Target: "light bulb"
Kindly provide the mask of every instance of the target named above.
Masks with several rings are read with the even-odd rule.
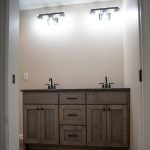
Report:
[[[110,20],[111,18],[111,13],[107,11],[106,11],[103,13],[102,20]]]

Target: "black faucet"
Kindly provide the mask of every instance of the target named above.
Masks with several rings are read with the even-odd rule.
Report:
[[[49,78],[49,83],[48,84],[44,84],[48,86],[48,89],[56,89],[56,85],[59,85],[57,84],[53,84],[53,79],[51,78]]]
[[[107,77],[106,75],[105,78],[105,83],[104,87],[107,88],[108,88]]]
[[[98,84],[102,84],[102,88],[111,88],[111,85],[115,83],[108,83],[108,80],[106,75],[105,77],[105,83],[100,83]]]
[[[54,89],[53,83],[53,79],[51,78],[49,78],[49,82],[51,83],[45,84],[46,85],[48,86],[48,89]]]
[[[56,85],[60,85],[58,84],[54,84],[53,89],[56,89]]]
[[[53,79],[51,78],[49,78],[50,85],[50,89],[53,89]]]

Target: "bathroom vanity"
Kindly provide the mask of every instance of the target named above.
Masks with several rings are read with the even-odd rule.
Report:
[[[23,110],[24,140],[24,150],[85,150],[83,149],[90,150],[129,150],[130,144],[130,89],[126,88],[117,88],[115,89],[67,89],[45,90],[22,90],[23,94]]]

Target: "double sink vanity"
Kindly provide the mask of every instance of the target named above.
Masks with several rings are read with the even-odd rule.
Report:
[[[24,150],[85,150],[83,149],[90,150],[129,150],[130,144],[130,89],[126,88],[111,88],[109,89],[66,89],[44,90],[37,89],[33,90],[22,90],[23,94],[23,105],[24,113],[23,111],[24,139]]]

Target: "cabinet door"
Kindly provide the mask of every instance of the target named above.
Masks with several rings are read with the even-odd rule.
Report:
[[[128,133],[127,128],[127,106],[125,105],[108,105],[107,108],[107,145],[110,147],[127,147],[127,131]]]
[[[40,143],[40,106],[36,105],[24,105],[24,142],[27,143]]]
[[[41,105],[41,143],[52,144],[58,144],[58,106],[56,105]]]
[[[88,105],[87,108],[87,145],[90,146],[106,146],[106,105]]]

